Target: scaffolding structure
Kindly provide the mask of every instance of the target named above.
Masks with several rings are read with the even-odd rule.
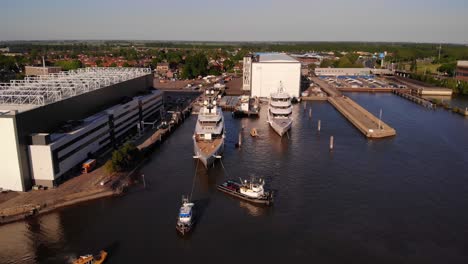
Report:
[[[23,80],[11,80],[10,83],[0,83],[0,104],[17,105],[45,105],[88,92],[132,79],[151,74],[151,69],[147,68],[115,68],[94,67],[90,68],[84,68],[70,71],[32,77],[27,77]]]

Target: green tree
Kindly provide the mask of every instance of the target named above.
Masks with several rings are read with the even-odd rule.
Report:
[[[105,165],[105,169],[108,173],[121,172],[129,169],[136,165],[141,158],[141,153],[139,149],[132,143],[125,143],[122,147],[112,152],[112,158],[108,161],[107,161]]]
[[[208,75],[213,75],[218,76],[216,75],[221,75],[221,72],[219,68],[215,67],[211,67],[208,72]]]
[[[156,68],[157,64],[161,62],[161,59],[158,57],[154,58],[153,58],[151,62],[151,66],[154,68]]]
[[[320,65],[321,68],[328,68],[332,66],[333,66],[333,61],[328,59],[324,59],[324,61],[323,59]]]
[[[30,61],[31,63],[38,58],[39,53],[37,49],[36,48],[32,48],[34,49],[31,49],[29,59],[30,57]]]
[[[95,62],[98,67],[102,67],[103,63],[104,62],[100,59],[97,59]]]
[[[339,68],[352,68],[354,65],[347,56],[344,56],[338,61],[337,66]]]
[[[235,65],[235,64],[232,60],[228,59],[224,61],[223,64],[225,71],[229,71],[232,70]]]
[[[190,79],[195,78],[199,76],[206,76],[208,71],[208,61],[206,57],[203,53],[197,53],[197,54],[186,57],[186,61],[181,74],[182,78],[186,79]]]
[[[445,63],[440,66],[439,66],[437,70],[440,72],[446,73],[450,76],[454,76],[454,75],[456,68],[456,63],[454,62],[452,63]]]
[[[415,72],[417,72],[417,62],[414,58],[414,60],[412,60],[411,64],[410,71]]]
[[[170,52],[166,54],[166,58],[167,62],[171,64],[171,65],[175,65],[179,64],[182,60],[182,54],[179,52]]]
[[[69,71],[67,70],[72,70],[80,68],[84,67],[83,66],[80,60],[66,60],[62,61],[59,61],[55,62],[54,66],[58,66],[62,68],[62,70]]]

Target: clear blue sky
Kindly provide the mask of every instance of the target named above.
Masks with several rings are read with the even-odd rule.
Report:
[[[54,0],[7,0],[0,4],[0,40],[42,40],[65,39],[133,39],[156,40],[204,40],[227,41],[391,41],[468,43],[468,0],[393,0],[389,1],[377,0],[326,0],[322,1],[308,0],[238,0],[234,1],[216,0],[164,0]]]

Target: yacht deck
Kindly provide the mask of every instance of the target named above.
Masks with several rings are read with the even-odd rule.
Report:
[[[209,155],[213,153],[213,151],[219,147],[222,142],[222,138],[216,138],[216,139],[208,141],[208,140],[197,139],[196,142],[197,145],[199,149],[202,153],[201,154],[205,155]]]

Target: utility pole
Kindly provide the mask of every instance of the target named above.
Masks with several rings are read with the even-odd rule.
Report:
[[[439,48],[438,55],[438,60],[440,64],[441,50],[441,45],[440,43],[438,50]]]
[[[439,45],[438,58],[438,62],[440,65],[441,55],[441,44]],[[440,73],[439,70],[437,68],[437,74],[439,77]]]

